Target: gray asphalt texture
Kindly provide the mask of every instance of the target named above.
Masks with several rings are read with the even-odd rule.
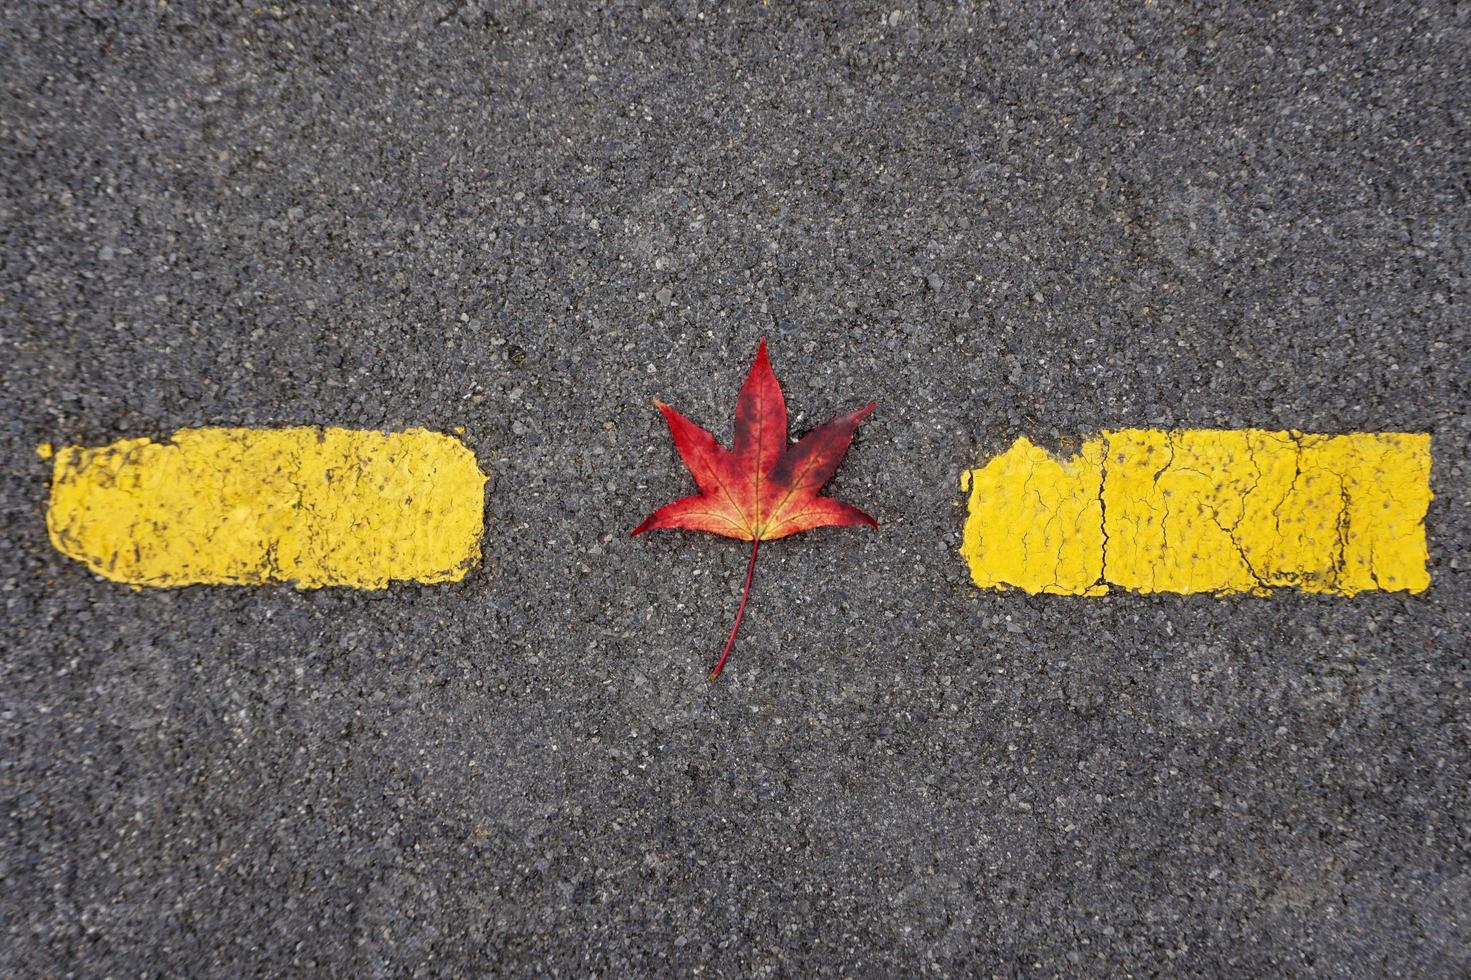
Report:
[[[957,975],[1465,976],[1471,968],[1467,639],[1471,624],[1467,281],[1471,45],[1465,8],[1367,3],[1307,11],[1250,4],[909,5],[733,4],[123,4],[7,3],[0,13],[0,377],[3,665],[0,669],[0,971],[8,976]],[[1053,446],[1112,425],[1433,432],[1432,588],[1423,595],[1062,598],[979,592],[959,559],[960,473],[1025,435]],[[141,592],[97,579],[48,545],[40,442],[96,444],[198,424],[464,428],[490,478],[484,564],[459,584],[362,591],[200,587]],[[747,554],[740,543],[698,534],[627,535],[648,510],[692,488],[649,399],[665,399],[728,439],[736,390],[764,334],[799,430],[872,399],[880,403],[831,486],[883,527],[818,531],[764,548],[742,637],[719,684],[704,679],[733,615]]]

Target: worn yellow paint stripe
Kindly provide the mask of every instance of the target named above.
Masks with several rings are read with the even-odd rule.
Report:
[[[454,437],[421,429],[392,433],[314,427],[181,429],[170,440],[126,439],[98,448],[72,446],[55,451],[46,526],[56,549],[112,580],[150,586],[289,582],[301,588],[337,586],[378,589],[393,581],[443,582],[460,580],[480,558],[485,479],[472,452]]]
[[[1024,438],[985,465],[962,475],[962,488],[970,493],[961,551],[977,585],[987,588],[1018,588],[1028,592],[1097,596],[1114,586],[1140,592],[1265,594],[1280,586],[1347,597],[1366,590],[1422,592],[1429,585],[1424,520],[1430,500],[1430,435],[1409,433],[1312,434],[1261,430],[1178,430],[1130,429],[1104,432],[1070,458],[1058,459]]]

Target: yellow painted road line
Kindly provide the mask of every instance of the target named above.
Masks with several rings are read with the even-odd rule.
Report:
[[[1430,435],[1407,433],[1310,434],[1264,430],[1128,430],[1102,432],[1071,458],[1059,460],[1024,438],[982,467],[962,474],[961,485],[970,495],[961,551],[978,586],[1070,595],[1103,595],[1112,586],[1139,592],[1268,594],[1274,587],[1345,596],[1369,590],[1422,592],[1429,584],[1424,520],[1430,500]]]
[[[419,429],[393,433],[315,427],[181,429],[165,442],[128,438],[100,448],[68,447],[55,452],[47,524],[53,546],[109,579],[138,585],[165,586],[290,582],[302,589],[336,585],[379,590],[392,581],[443,582],[460,580],[480,558],[485,479],[471,450],[451,436]]]

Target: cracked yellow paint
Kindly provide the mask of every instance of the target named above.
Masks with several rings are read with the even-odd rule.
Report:
[[[336,585],[378,590],[393,581],[458,582],[480,558],[485,479],[472,452],[454,437],[421,429],[392,433],[315,427],[180,429],[166,443],[132,438],[97,448],[69,446],[55,451],[47,525],[53,546],[107,578],[136,585],[243,584],[289,582],[302,589]]]
[[[961,478],[970,495],[961,551],[978,586],[993,588],[1016,587],[1031,593],[1102,595],[1111,585],[1139,592],[1266,594],[1278,586],[1347,597],[1366,590],[1421,592],[1429,586],[1424,520],[1430,500],[1430,436],[1410,433],[1361,433],[1335,436],[1261,430],[1132,430],[1106,431],[1070,459],[1059,460],[1022,437],[1006,452]]]
[[[988,465],[964,475],[962,490],[968,478],[972,506],[964,530],[964,548],[976,584],[985,587],[1015,586],[1032,593],[1099,595],[1108,591],[1102,582],[1103,530],[1099,492],[1103,446],[1096,440],[1085,445],[1078,456],[1060,461],[1024,437]]]

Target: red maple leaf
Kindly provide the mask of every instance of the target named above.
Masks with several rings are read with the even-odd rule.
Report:
[[[726,645],[708,678],[718,678],[733,645],[746,606],[760,542],[773,540],[822,526],[879,525],[871,516],[847,503],[817,494],[846,454],[857,427],[877,406],[872,403],[814,428],[793,445],[788,443],[786,402],[770,364],[763,338],[736,404],[734,447],[727,451],[712,435],[666,404],[654,401],[666,419],[677,449],[695,479],[700,492],[665,505],[650,515],[632,533],[661,528],[696,530],[753,542],[740,605]]]

